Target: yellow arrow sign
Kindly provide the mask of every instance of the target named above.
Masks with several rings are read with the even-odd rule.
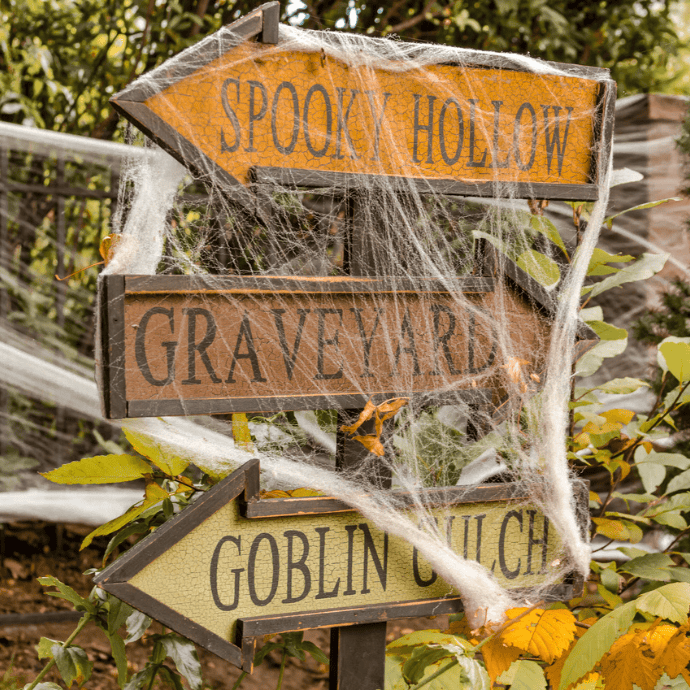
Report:
[[[429,565],[408,542],[384,533],[340,501],[326,497],[258,499],[259,461],[247,463],[100,573],[95,580],[101,587],[239,667],[251,670],[255,638],[271,633],[455,612],[462,609],[458,594],[435,574]],[[453,488],[429,491],[422,498],[439,507],[431,510],[440,530],[454,551],[489,568],[502,586],[512,589],[552,583],[563,546],[547,519],[509,484],[483,486],[472,490]],[[571,586],[551,586],[553,595],[571,597]]]
[[[432,65],[419,70],[398,62],[378,61],[376,66],[349,64],[324,52],[302,52],[285,37],[273,45],[249,39],[266,35],[267,11],[257,12],[224,29],[171,64],[112,98],[112,105],[184,163],[239,189],[253,179],[290,179],[309,186],[370,175],[414,179],[449,193],[499,195],[512,193],[533,198],[594,198],[597,169],[592,156],[603,95],[616,89],[612,81],[603,90],[592,74],[600,78],[606,71],[562,66],[573,74],[537,74],[513,68],[486,69],[480,54],[475,65]],[[501,192],[496,182],[514,184]],[[284,169],[293,171],[292,178],[285,177]]]

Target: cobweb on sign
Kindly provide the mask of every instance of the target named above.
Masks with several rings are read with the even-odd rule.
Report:
[[[580,291],[607,205],[609,160],[602,161],[607,174],[579,181],[599,184],[597,201],[577,251],[565,252],[551,242],[537,203],[528,204],[531,169],[543,168],[548,182],[572,182],[599,152],[582,147],[599,125],[594,107],[600,77],[576,78],[554,66],[522,56],[480,54],[501,71],[475,67],[479,54],[472,51],[281,27],[277,46],[241,46],[233,64],[222,58],[230,39],[222,32],[205,40],[203,49],[217,52],[219,59],[204,66],[207,82],[222,85],[223,144],[241,172],[246,149],[256,149],[267,173],[256,190],[260,203],[249,209],[216,177],[203,178],[210,194],[207,206],[196,208],[177,195],[187,171],[162,151],[132,165],[120,199],[122,240],[105,274],[185,274],[202,276],[211,287],[224,276],[378,277],[401,289],[372,298],[349,296],[293,297],[283,293],[265,297],[229,297],[213,328],[208,316],[223,298],[196,296],[192,309],[162,318],[147,361],[160,398],[195,396],[183,379],[202,381],[217,396],[267,397],[273,393],[272,366],[295,385],[292,393],[323,397],[322,409],[249,414],[256,447],[251,451],[233,444],[231,415],[189,420],[140,419],[124,423],[207,468],[232,470],[251,457],[260,457],[266,487],[308,486],[344,500],[385,531],[411,541],[439,575],[458,591],[475,623],[502,620],[505,609],[520,602],[488,569],[453,552],[429,514],[422,489],[449,485],[468,486],[497,474],[528,487],[529,502],[545,512],[567,551],[541,583],[520,596],[535,601],[540,589],[573,571],[585,575],[589,570],[589,547],[578,525],[565,443]],[[383,455],[370,454],[360,470],[334,471],[337,414],[328,399],[345,392],[380,405],[383,391],[405,400],[382,435]],[[320,166],[347,172],[365,169],[369,176],[355,184],[300,188],[272,168]],[[160,110],[191,124],[182,133],[195,144],[193,118],[212,120],[214,113],[197,112],[181,93],[155,96]],[[443,195],[443,188],[422,181],[434,177],[490,184],[493,199]],[[138,82],[156,91],[174,67],[193,68],[199,45]],[[413,510],[397,505],[395,495],[371,482],[371,466],[391,472],[394,486],[413,493]],[[307,85],[294,84],[285,70],[286,54],[301,56],[315,75]],[[277,364],[262,359],[261,341],[282,333],[287,346]],[[541,297],[535,302],[514,285],[515,265],[532,276]],[[493,278],[491,291],[457,289],[463,280]],[[167,369],[165,339],[177,341],[176,374]],[[415,141],[399,142],[402,121],[414,122]],[[248,108],[252,134],[242,129],[234,109]],[[403,109],[404,85],[418,84],[420,91]],[[530,87],[552,100],[530,102]],[[284,164],[276,165],[268,149],[282,151]],[[432,282],[448,294],[428,292]]]

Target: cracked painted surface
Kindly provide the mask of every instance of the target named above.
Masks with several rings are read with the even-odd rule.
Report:
[[[232,643],[237,618],[317,611],[440,597],[457,594],[435,574],[409,543],[395,537],[387,537],[357,513],[247,520],[239,516],[237,502],[229,502],[128,581],[167,606]],[[527,506],[493,502],[459,505],[433,511],[442,535],[446,536],[453,550],[488,567],[504,587],[529,587],[547,583],[563,548],[555,531],[537,511]]]
[[[144,101],[148,108],[237,180],[247,184],[251,165],[455,180],[466,182],[590,183],[595,107],[599,83],[590,79],[448,65],[434,65],[422,70],[394,71],[351,66],[321,53],[288,52],[282,47],[245,42]]]

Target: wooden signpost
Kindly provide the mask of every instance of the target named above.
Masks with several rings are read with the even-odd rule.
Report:
[[[381,532],[341,501],[325,497],[259,499],[259,461],[253,460],[244,465],[98,575],[95,581],[104,589],[246,671],[251,672],[256,639],[268,634],[312,628],[377,623],[394,619],[462,611],[461,600],[409,543]],[[547,519],[508,483],[470,489],[451,488],[425,491],[420,498],[435,509],[437,525],[457,553],[488,566],[502,586],[512,589],[548,584],[563,555],[563,546]],[[572,581],[549,586],[548,594],[555,598],[569,598],[574,590]]]
[[[376,257],[363,225],[372,181],[383,180],[392,192],[536,199],[595,200],[610,154],[616,88],[605,70],[558,64],[553,74],[534,74],[517,58],[475,53],[470,64],[436,64],[420,70],[397,65],[347,63],[332,52],[299,50],[278,30],[279,3],[270,1],[112,98],[114,107],[174,157],[254,214],[272,232],[266,200],[275,188],[330,188],[349,199],[351,214],[344,277],[252,276],[105,276],[100,282],[100,363],[104,414],[109,418],[316,409],[338,409],[339,425],[352,420],[367,401],[410,396],[412,409],[461,401],[471,408],[499,402],[506,372],[490,317],[500,301],[513,354],[538,372],[545,357],[555,300],[510,260],[499,278],[488,260],[472,276],[443,280],[393,278]],[[267,633],[331,626],[331,690],[376,690],[384,686],[385,620],[460,610],[461,601],[408,543],[382,533],[347,506],[332,498],[258,499],[259,466],[255,461],[245,465],[106,569],[96,579],[102,587],[236,665],[251,671],[255,639]],[[510,589],[544,583],[563,547],[546,519],[509,483],[470,490],[448,488],[424,495],[436,507],[439,526],[454,550],[487,566]],[[338,433],[336,468],[358,467],[367,461],[367,449]],[[553,597],[566,598],[581,585],[567,579],[549,588]],[[379,486],[390,486],[389,478],[373,475]]]
[[[269,3],[217,33],[217,41],[205,42],[185,54],[185,60],[160,67],[146,82],[129,87],[112,99],[113,107],[173,155],[201,175],[208,175],[240,199],[252,203],[245,186],[252,181],[311,186],[355,186],[373,175],[404,181],[404,190],[415,180],[421,191],[478,196],[510,195],[524,198],[593,200],[607,151],[594,145],[599,141],[610,142],[610,132],[602,137],[601,124],[611,117],[616,84],[594,80],[608,74],[606,69],[555,64],[562,74],[536,74],[520,68],[519,61],[477,53],[472,65],[433,65],[422,69],[402,70],[393,63],[388,70],[351,66],[323,52],[304,52],[278,42],[278,3]]]

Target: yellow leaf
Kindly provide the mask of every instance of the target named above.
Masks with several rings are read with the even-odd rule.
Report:
[[[324,494],[316,490],[305,488],[297,488],[289,492],[290,496],[295,497],[302,497],[319,496]]]
[[[481,650],[485,665],[493,685],[499,676],[510,668],[511,664],[521,656],[522,650],[511,645],[505,644],[502,639],[502,635],[490,639],[484,645]]]
[[[572,613],[566,609],[545,610],[535,608],[506,629],[501,636],[504,642],[540,658],[550,664],[563,653],[575,638],[575,619]],[[516,608],[507,610],[506,615],[509,619],[515,618],[524,612],[526,608]]]
[[[615,520],[608,518],[592,518],[592,521],[597,525],[596,532],[610,539],[619,540],[626,540],[632,543],[637,543],[642,539],[643,533],[639,527],[630,521],[619,520]]]
[[[380,457],[384,456],[385,452],[384,448],[377,435],[367,435],[363,436],[354,436],[352,439],[359,442],[372,453]]]
[[[633,683],[643,690],[653,690],[664,670],[660,663],[661,653],[668,641],[676,632],[675,626],[665,624],[645,630],[636,630],[627,633],[614,642],[610,650],[605,654],[600,663],[601,673],[604,677],[606,690],[632,690]]]
[[[354,434],[364,422],[369,420],[373,415],[376,408],[373,402],[369,400],[360,414],[357,421],[353,424],[348,426],[346,425],[341,426],[341,431],[348,434]]]
[[[189,465],[189,461],[172,454],[168,451],[164,450],[158,442],[148,435],[135,431],[123,425],[122,427],[126,437],[136,451],[147,458],[157,467],[165,473],[172,477],[175,477],[182,473]]]
[[[88,546],[96,536],[107,535],[120,529],[135,519],[149,508],[159,502],[169,497],[169,493],[155,483],[151,483],[146,486],[144,499],[141,503],[133,506],[122,515],[102,525],[90,533],[81,544],[80,551]]]
[[[114,455],[110,455],[89,457],[65,464],[42,475],[53,482],[63,484],[94,484],[124,482],[139,479],[152,471],[151,466],[140,457],[125,454],[121,455]]]
[[[235,443],[240,447],[250,452],[254,452],[254,447],[248,423],[247,415],[244,413],[234,413],[232,416],[232,432]]]
[[[385,454],[385,450],[380,440],[383,429],[383,422],[391,418],[405,405],[409,402],[409,398],[398,398],[386,400],[376,407],[370,399],[360,414],[358,420],[353,424],[348,426],[344,425],[339,428],[343,432],[352,435],[352,439],[361,443],[372,453],[380,457]],[[361,435],[354,435],[362,424],[372,418],[374,415],[375,434]]]
[[[99,247],[99,253],[104,260],[105,266],[108,266],[113,257],[117,247],[122,238],[122,235],[117,233],[112,233],[103,238]]]
[[[630,423],[635,416],[635,412],[627,409],[613,409],[600,413],[600,416],[604,417],[608,422],[620,423],[624,426]]]
[[[669,640],[663,653],[658,663],[672,680],[680,674],[685,672],[687,666],[690,662],[690,640],[687,636],[689,624],[687,624],[675,630],[674,636]]]
[[[266,498],[264,499],[273,498],[289,498],[290,494],[286,491],[277,489],[276,490],[266,491],[260,491],[260,498]]]
[[[586,627],[576,626],[575,631],[575,637],[566,650],[550,665],[545,668],[545,674],[552,688],[559,688],[563,667],[568,656],[574,647],[578,639],[583,636],[587,629]],[[595,617],[590,617],[581,622],[587,625],[593,625],[598,619]],[[592,674],[588,674],[580,683],[589,678]]]

